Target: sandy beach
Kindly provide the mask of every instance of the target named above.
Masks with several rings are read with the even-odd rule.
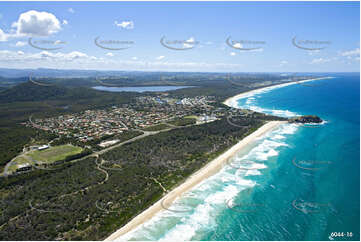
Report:
[[[219,171],[227,162],[229,158],[233,157],[238,151],[245,147],[252,142],[257,138],[274,129],[287,121],[270,121],[262,126],[257,130],[246,137],[233,146],[225,152],[210,162],[205,166],[201,169],[193,174],[182,184],[174,189],[157,202],[150,207],[134,218],[124,226],[115,232],[106,239],[106,241],[110,241],[114,240],[119,239],[119,237],[129,232],[153,217],[157,213],[163,210],[162,204],[161,204],[163,200],[167,200],[167,204],[171,204],[171,203],[185,192],[189,190],[207,178],[213,175]]]
[[[309,79],[301,81],[284,83],[267,87],[260,88],[252,90],[239,94],[236,95],[225,100],[223,103],[224,104],[231,107],[236,107],[237,105],[237,100],[241,98],[247,97],[257,93],[260,93],[264,91],[270,90],[287,86],[297,84],[313,81],[317,80],[328,79],[333,78],[331,77],[321,77],[323,78],[319,78]]]

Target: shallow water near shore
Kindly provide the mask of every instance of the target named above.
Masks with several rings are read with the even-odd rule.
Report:
[[[304,126],[293,124],[284,124],[261,137],[234,156],[222,170],[185,194],[166,210],[159,213],[147,222],[120,238],[120,240],[240,240],[359,240],[360,216],[359,203],[360,139],[359,74],[345,76],[331,74],[336,78],[313,81],[311,85],[292,85],[263,92],[238,100],[238,107],[249,108],[254,110],[285,117],[297,115],[316,114],[326,121],[323,125]],[[335,237],[333,232],[344,232],[343,236]]]

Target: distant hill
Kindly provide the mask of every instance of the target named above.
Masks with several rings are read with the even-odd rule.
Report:
[[[42,86],[34,84],[30,82],[25,82],[27,83],[22,83],[9,89],[0,92],[0,102],[5,103],[21,101],[40,101],[44,100],[64,98],[70,92],[67,88],[55,86]]]
[[[28,79],[28,77],[22,77],[12,78],[0,76],[0,82],[8,82],[15,83],[26,82]]]

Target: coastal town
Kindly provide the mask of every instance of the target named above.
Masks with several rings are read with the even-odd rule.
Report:
[[[164,95],[159,95],[155,96],[144,96],[136,98],[134,103],[118,106],[114,106],[105,109],[91,110],[87,110],[82,112],[62,115],[55,117],[42,119],[36,118],[30,118],[28,122],[24,123],[27,126],[49,131],[61,136],[71,137],[84,142],[102,137],[108,135],[118,134],[128,130],[141,130],[170,121],[187,117],[195,118],[198,124],[215,120],[219,117],[224,115],[224,111],[221,107],[217,109],[211,105],[214,101],[214,97],[210,96],[200,96],[192,98],[184,98],[180,99],[174,98],[170,98]]]

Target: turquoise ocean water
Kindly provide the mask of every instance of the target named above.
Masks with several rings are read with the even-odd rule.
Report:
[[[309,82],[305,85],[297,84],[256,93],[239,100],[234,105],[276,115],[288,117],[296,115],[316,114],[326,121],[320,125],[307,125],[285,124],[271,131],[240,152],[219,172],[185,194],[166,210],[158,214],[150,220],[119,239],[124,240],[279,240],[360,240],[360,234],[360,77],[358,72],[354,74],[328,74],[334,78]]]

